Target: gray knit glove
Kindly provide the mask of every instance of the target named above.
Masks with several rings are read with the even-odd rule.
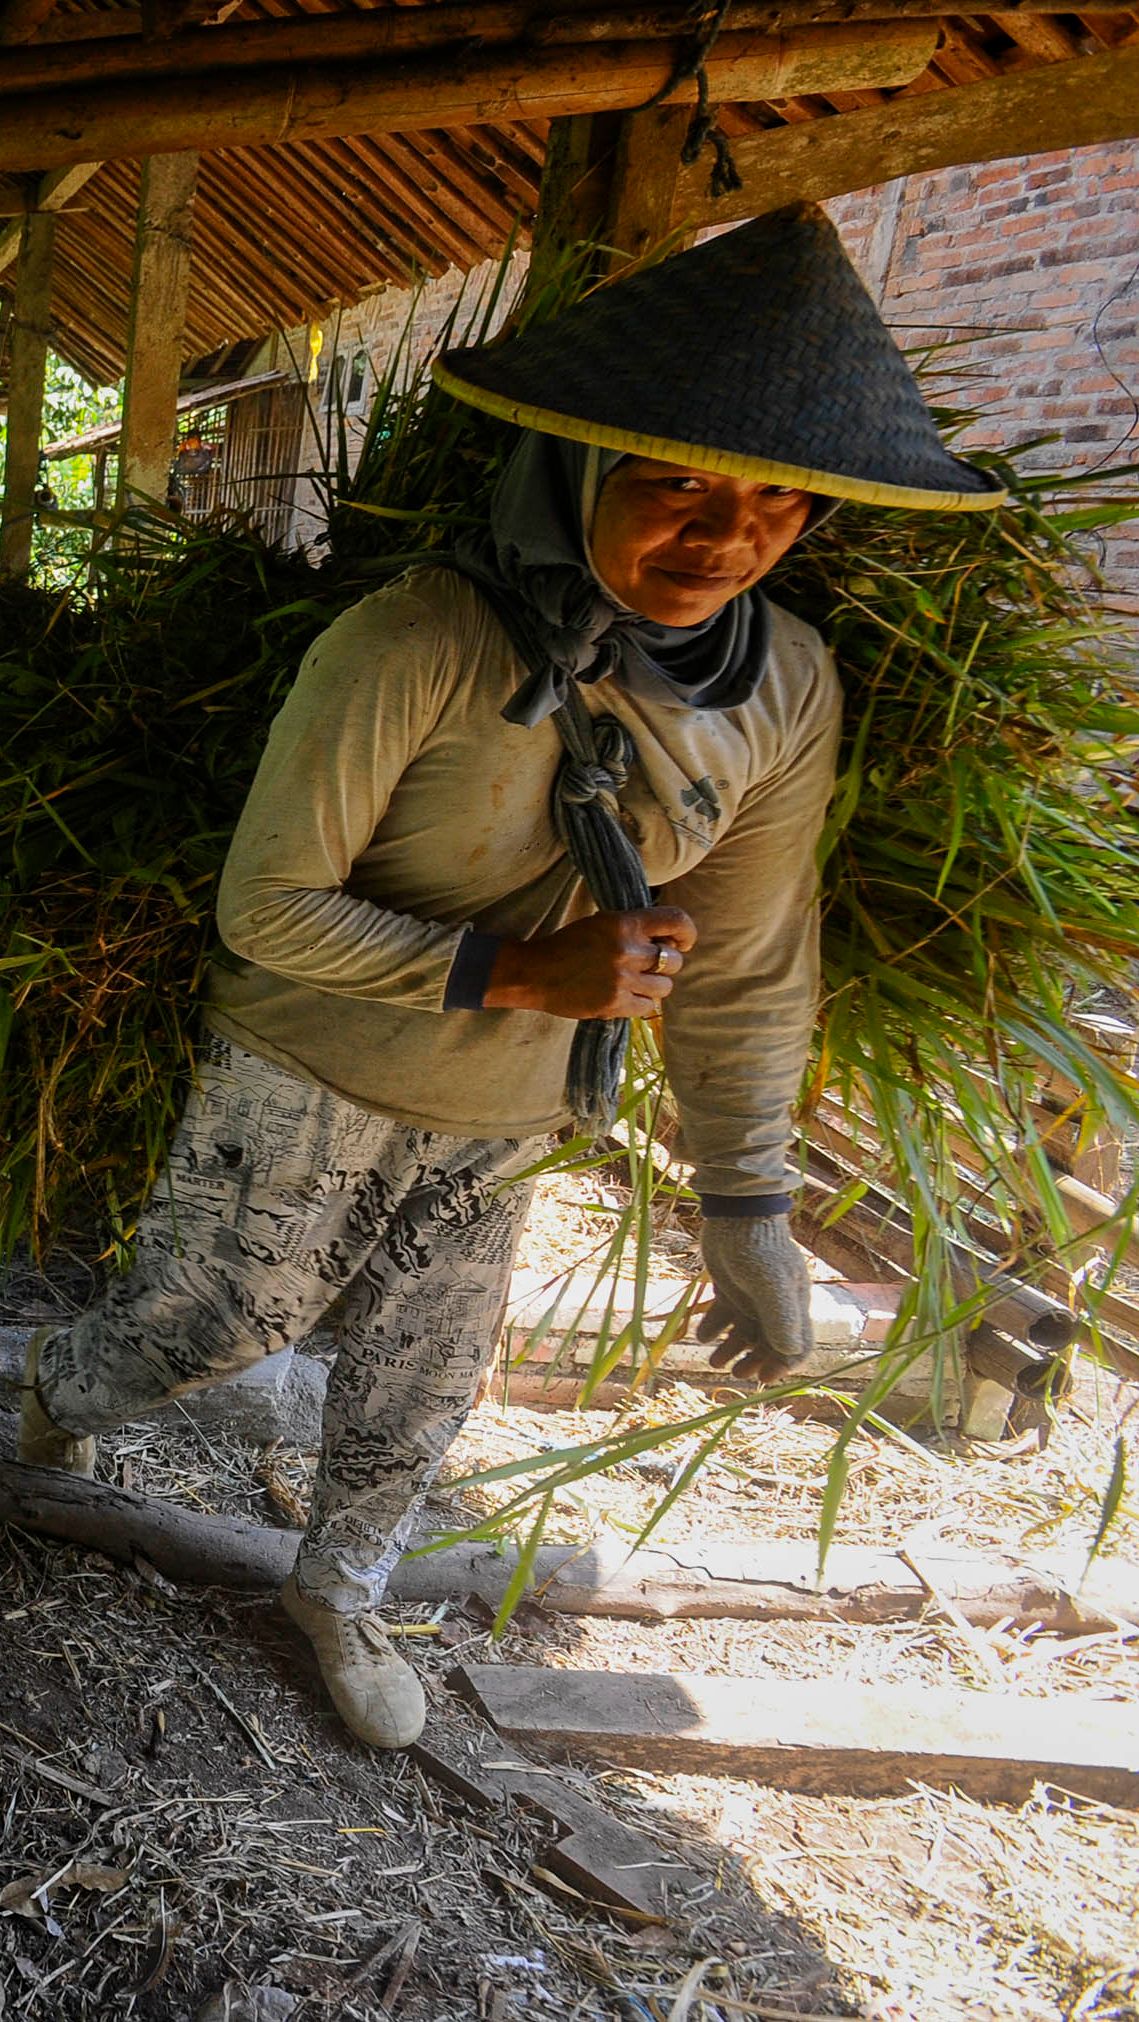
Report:
[[[714,1368],[729,1368],[738,1379],[776,1380],[809,1354],[814,1344],[810,1312],[810,1283],[803,1254],[791,1236],[788,1216],[777,1214],[764,1217],[712,1218],[703,1221],[701,1239],[704,1263],[712,1283],[714,1299],[698,1326],[697,1337],[702,1343],[725,1337],[708,1358]]]

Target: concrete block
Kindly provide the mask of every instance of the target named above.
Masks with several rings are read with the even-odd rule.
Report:
[[[267,1444],[277,1439],[308,1452],[319,1449],[327,1370],[323,1362],[289,1348],[232,1377],[178,1399],[181,1408],[204,1432],[213,1432],[257,1444]],[[29,1329],[0,1328],[0,1411],[17,1412]]]
[[[304,1451],[316,1451],[320,1445],[321,1419],[328,1372],[324,1364],[289,1347],[231,1378],[177,1400],[200,1429],[263,1445],[279,1439]]]
[[[1014,1393],[995,1380],[966,1368],[963,1388],[960,1430],[964,1435],[981,1441],[994,1442],[1002,1440],[1006,1435],[1010,1410],[1014,1402]]]

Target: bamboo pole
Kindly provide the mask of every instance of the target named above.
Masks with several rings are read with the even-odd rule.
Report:
[[[602,11],[595,0],[559,0],[555,9],[535,0],[523,9],[530,34],[558,34],[564,39],[640,39],[689,30],[691,11],[680,7],[615,5]],[[730,17],[736,27],[774,32],[789,26],[945,17],[945,0],[783,0],[735,0]],[[72,13],[47,19],[35,34],[36,49],[59,44],[92,46],[110,39],[140,40],[148,31],[140,6],[126,5],[103,12]],[[1002,8],[1002,20],[1028,23],[1056,14],[1057,0],[1018,0],[1012,8]],[[496,13],[505,12],[491,0],[472,0],[470,5],[454,9],[473,18],[472,40],[484,40]],[[416,9],[413,17],[424,42],[416,44],[409,38],[405,47],[435,46],[426,39],[451,11],[445,3]],[[1082,0],[1079,18],[1121,14],[1119,0]],[[276,18],[271,25],[282,30],[292,23]],[[449,29],[446,40],[463,40],[455,29]],[[215,27],[206,31],[211,37],[220,31]]]
[[[0,511],[0,577],[25,576],[30,564],[50,317],[55,218],[49,211],[29,214],[22,224],[11,325],[4,502]]]
[[[1139,47],[1121,47],[1105,53],[893,101],[881,109],[818,119],[741,138],[732,144],[735,161],[743,180],[743,189],[716,202],[715,221],[724,223],[763,214],[797,199],[821,200],[900,177],[1042,151],[1089,146],[1139,136]],[[705,193],[706,172],[693,168],[681,176],[673,217],[693,222],[712,221],[712,207]]]
[[[668,235],[681,163],[681,152],[689,124],[689,114],[685,108],[660,106],[624,114],[619,129],[609,208],[604,230],[606,243],[616,254],[636,259],[642,256]]]
[[[530,50],[666,40],[689,35],[690,8],[674,6],[578,13],[540,9],[530,0],[513,0],[513,4],[432,6],[285,20],[245,21],[167,40],[145,39],[139,32],[86,42],[16,47],[0,55],[0,92],[81,88],[119,80],[154,81],[205,73],[263,70],[274,65],[306,65],[418,56],[447,49],[459,63],[467,50],[500,48],[523,41]],[[795,25],[818,27],[818,9],[789,7],[735,5],[730,15],[732,32],[773,36]],[[845,21],[837,6],[830,10],[836,21]]]
[[[551,278],[558,275],[573,248],[596,238],[608,205],[616,143],[617,122],[611,115],[583,113],[570,117],[556,118],[551,123],[531,239],[531,250],[526,282],[527,298],[538,296]]]
[[[34,36],[56,6],[56,0],[0,0],[0,45],[19,44]]]
[[[170,155],[147,158],[142,167],[128,332],[122,434],[120,441],[118,503],[125,507],[134,493],[164,501],[176,427],[177,397],[189,285],[190,231],[198,164],[195,156]]]
[[[384,134],[371,140],[372,151],[381,162],[384,183],[412,215],[420,220],[424,231],[461,267],[481,264],[499,242],[493,232],[470,216],[468,207],[456,204],[454,213],[426,188],[420,165],[397,134]]]
[[[262,145],[364,132],[379,133],[560,116],[581,111],[634,109],[671,82],[676,50],[668,40],[645,41],[542,48],[515,45],[426,58],[317,65],[279,65],[238,76],[216,74],[104,83],[62,90],[7,95],[0,100],[0,171],[46,169],[79,160]],[[901,85],[923,71],[936,43],[936,24],[919,21],[797,30],[772,36],[733,31],[720,36],[706,60],[709,90],[717,97],[751,100],[872,84]],[[692,103],[697,85],[685,79],[670,93],[669,102]]]
[[[834,1117],[833,1105],[827,1103],[812,1119],[806,1134],[813,1150],[839,1158],[854,1177],[864,1172],[867,1153],[886,1158],[880,1139],[863,1118],[856,1119],[860,1127],[857,1137]],[[984,1181],[993,1177],[992,1167],[987,1174],[974,1162],[980,1157],[976,1146],[961,1133],[950,1130],[950,1141],[954,1148],[958,1172],[974,1187],[975,1207],[965,1212],[964,1224],[971,1238],[983,1249],[993,1250],[1010,1239],[974,1210],[983,1202]],[[1106,1221],[1116,1211],[1110,1199],[1058,1173],[1055,1181],[1070,1211],[1075,1203],[1077,1212],[1069,1215],[1074,1229],[1087,1231]],[[1109,1289],[1094,1292],[1096,1321],[1139,1339],[1139,1302]],[[1033,1270],[1040,1286],[1061,1308],[1071,1304],[1071,1274],[1065,1265],[1046,1258],[1033,1258]],[[1139,1236],[1133,1226],[1126,1235],[1118,1229],[1099,1243],[1074,1244],[1073,1255],[1081,1255],[1094,1248],[1110,1249],[1123,1242],[1122,1259],[1139,1259]],[[1015,1263],[1006,1267],[1015,1275]]]
[[[482,237],[492,255],[500,250],[503,237],[509,234],[517,220],[517,201],[510,203],[477,174],[454,144],[453,136],[446,131],[426,129],[404,140],[404,150],[419,166],[419,172],[446,192],[448,204],[457,218],[466,217],[468,230]],[[531,209],[538,198],[536,178],[527,197]]]
[[[953,1280],[959,1298],[966,1299],[984,1287],[991,1295],[983,1316],[992,1324],[1042,1350],[1058,1351],[1068,1346],[1080,1332],[1080,1323],[1057,1302],[1012,1277],[995,1264],[974,1256],[960,1244],[949,1242]],[[907,1214],[881,1189],[870,1183],[861,1199],[841,1218],[885,1255],[906,1266],[910,1256],[911,1223]],[[828,1186],[842,1187],[850,1175],[830,1157],[812,1146],[808,1154],[808,1170],[817,1174]]]
[[[681,4],[606,8],[560,4],[554,10],[533,0],[483,0],[483,4],[449,4],[319,17],[243,21],[166,39],[146,38],[140,13],[123,8],[107,14],[67,16],[67,33],[42,35],[0,55],[0,90],[59,88],[127,76],[153,79],[219,69],[260,68],[273,63],[306,63],[416,55],[440,49],[489,48],[523,40],[530,48],[666,39],[690,34],[691,8]],[[944,15],[944,0],[785,0],[785,4],[736,0],[729,17],[732,31],[774,35],[792,28],[935,19]],[[1014,13],[997,17],[1018,41],[1015,23],[1024,17],[1032,53],[1059,56],[1075,50],[1048,19],[1056,0],[1032,0]],[[1118,0],[1095,0],[1091,12],[1118,12]]]

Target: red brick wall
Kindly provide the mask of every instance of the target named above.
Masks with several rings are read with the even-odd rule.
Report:
[[[980,413],[961,445],[997,446],[1054,434],[1059,440],[1030,454],[1029,468],[1090,470],[1139,460],[1139,144],[1128,142],[1088,149],[1041,154],[916,177],[834,200],[827,207],[905,349],[946,335],[964,340],[947,362],[965,400]],[[1095,537],[1093,547],[1106,568],[1111,606],[1139,619],[1139,525],[1138,521]]]

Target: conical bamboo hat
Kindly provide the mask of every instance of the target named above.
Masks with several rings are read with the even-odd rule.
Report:
[[[891,506],[967,510],[999,506],[1008,495],[995,477],[947,451],[912,375],[823,211],[800,203],[767,215],[597,290],[564,313],[505,341],[448,351],[433,366],[439,385],[470,404],[523,426],[632,454],[843,498]]]

